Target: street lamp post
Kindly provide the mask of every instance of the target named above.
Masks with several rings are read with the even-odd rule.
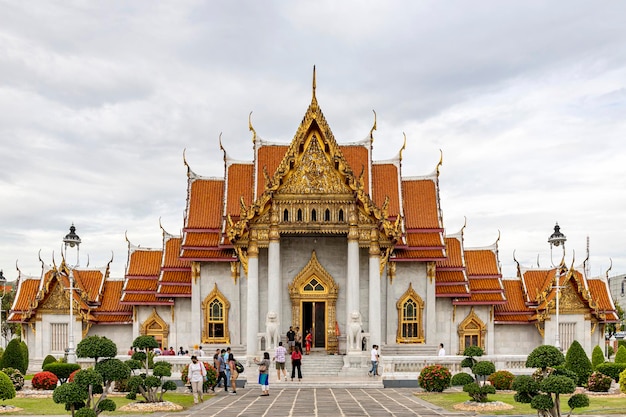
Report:
[[[73,303],[74,283],[73,268],[69,267],[69,276],[68,276],[70,288],[69,289],[70,293],[69,300],[70,305],[69,308],[69,324],[68,329],[69,333],[68,338],[67,361],[69,363],[76,363],[76,358],[74,342],[74,325]],[[64,237],[63,241],[65,245],[65,258],[67,258],[67,250],[68,246],[72,248],[76,247],[77,252],[76,263],[75,267],[79,265],[79,248],[81,241],[80,237],[75,233],[76,229],[72,222],[69,233]]]
[[[563,257],[561,263],[556,267],[555,276],[555,286],[554,286],[556,293],[556,312],[555,317],[556,321],[555,326],[556,327],[555,334],[555,339],[554,346],[561,351],[560,338],[559,312],[560,288],[561,290],[560,281],[562,275],[561,270],[564,261],[566,236],[560,232],[560,226],[556,223],[553,234],[549,237],[548,242],[550,244],[551,254],[551,263],[552,261],[552,248],[561,246],[563,251]]]
[[[6,283],[7,281],[3,274],[3,270],[0,270],[0,286],[2,287],[2,291],[0,295],[0,347],[4,348],[5,343],[6,341],[4,337],[4,333],[2,327],[2,311],[3,313],[2,305],[3,299],[6,294]]]

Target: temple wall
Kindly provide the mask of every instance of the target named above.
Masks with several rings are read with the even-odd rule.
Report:
[[[459,343],[457,332],[457,323],[453,322],[453,307],[450,298],[438,298],[436,304],[436,317],[432,320],[426,321],[426,326],[434,326],[436,330],[436,335],[435,340],[427,340],[427,343],[433,345],[439,345],[439,343],[443,343],[447,355],[453,355],[457,353],[459,349]]]
[[[494,331],[495,351],[491,354],[504,355],[527,355],[534,349],[540,345],[544,344],[543,339],[537,329],[533,324],[497,324]]]
[[[135,337],[132,333],[132,325],[128,324],[116,324],[114,325],[96,325],[92,326],[87,334],[87,337],[92,336],[96,336],[105,337],[111,340],[116,344],[118,355],[125,355],[132,344]]]
[[[386,344],[395,344],[396,340],[398,325],[398,314],[396,304],[398,300],[409,289],[409,283],[411,283],[414,290],[422,299],[426,304],[428,280],[425,263],[403,262],[397,262],[396,275],[391,283],[387,277],[384,282],[385,292],[385,308],[382,312],[386,312],[386,324],[383,328],[384,334],[383,338]],[[435,318],[426,317],[426,306],[424,306],[424,314],[423,318],[424,324],[424,330],[426,334],[426,328]]]
[[[181,330],[179,337],[181,341],[179,345],[192,347],[197,344],[202,345],[201,339],[202,335],[202,327],[205,321],[204,315],[207,313],[201,308],[206,298],[214,289],[217,284],[217,288],[230,303],[228,318],[228,328],[231,345],[242,345],[245,334],[245,300],[241,300],[241,290],[242,280],[248,279],[244,276],[239,278],[236,283],[232,276],[231,270],[229,262],[212,262],[201,264],[201,279],[196,283],[191,282],[195,290],[199,291],[199,306],[190,305],[187,311],[190,312],[186,322],[190,330],[187,337]]]

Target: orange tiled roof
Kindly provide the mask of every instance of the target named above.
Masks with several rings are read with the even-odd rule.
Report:
[[[183,251],[182,259],[183,258],[191,261],[195,260],[202,261],[233,261],[237,259],[234,256],[234,251],[229,249],[225,250],[202,250],[188,249]]]
[[[227,176],[227,191],[226,214],[237,218],[240,214],[240,202],[242,196],[247,207],[252,203],[254,183],[254,165],[251,163],[242,164],[241,162],[236,164],[232,164],[228,167]]]
[[[159,285],[157,297],[191,297],[191,285]]]
[[[404,205],[405,225],[407,229],[440,229],[437,186],[434,181],[429,179],[409,180],[402,180],[402,192]]]
[[[162,251],[160,250],[138,248],[129,250],[130,253],[129,257],[129,261],[126,273],[127,276],[158,276],[160,269],[162,255]]]
[[[142,278],[130,277],[126,282],[124,289],[124,293],[133,292],[151,292],[155,291],[158,284],[158,277]]]
[[[444,249],[444,246],[442,242],[442,237],[440,233],[426,232],[428,233],[409,233],[406,237],[407,245],[412,248],[439,248]]]
[[[191,268],[181,270],[166,270],[162,271],[161,276],[158,283],[159,285],[180,284],[186,284],[191,285]]]
[[[131,324],[133,321],[132,313],[128,314],[94,314],[94,321],[100,324]]]
[[[500,277],[500,270],[496,255],[492,250],[465,250],[465,257],[468,274],[472,276],[493,276]]]
[[[506,303],[495,306],[495,315],[504,314],[510,314],[517,313],[530,314],[534,311],[527,306],[524,298],[521,280],[517,279],[502,280],[506,298]]]
[[[256,167],[256,178],[260,179],[264,179],[263,170],[265,166],[269,176],[272,177],[289,148],[287,145],[274,145],[262,144],[258,150],[258,157]],[[258,180],[255,199],[263,193],[265,184],[264,180]]]
[[[363,179],[365,192],[369,194],[370,193],[369,186],[369,172],[368,170],[370,165],[368,148],[362,145],[340,145],[339,147],[343,155],[352,171],[355,178],[359,178],[359,177],[363,169]]]
[[[464,270],[442,270],[436,269],[436,285],[442,285],[448,283],[459,283],[468,284],[468,280]]]
[[[388,163],[384,164],[372,164],[372,184],[373,188],[372,193],[372,199],[377,207],[382,207],[386,197],[389,197],[388,213],[390,217],[397,217],[400,213],[400,201],[398,168],[393,164]]]
[[[469,281],[470,295],[469,299],[458,302],[458,304],[501,304],[506,302],[506,300],[496,253],[497,248],[494,245],[494,249],[466,249],[464,252],[466,268]]]
[[[522,284],[526,295],[526,301],[532,303],[536,303],[539,295],[553,283],[556,271],[554,268],[550,270],[530,270],[524,271],[521,275]]]
[[[187,232],[185,235],[185,241],[183,245],[183,250],[186,250],[188,248],[216,248],[218,247],[221,235],[218,230],[214,232]]]
[[[28,278],[20,281],[18,286],[18,290],[11,309],[13,311],[26,311],[30,308],[31,304],[35,299],[37,295],[41,280],[41,278]]]
[[[465,268],[464,259],[463,261],[462,245],[460,239],[456,237],[446,237],[445,240],[447,253],[447,257],[444,259],[436,261],[437,270],[444,270],[447,268]]]
[[[174,301],[161,299],[157,299],[156,292],[148,293],[127,293],[125,292],[121,301],[121,303],[132,305],[172,305]]]
[[[120,304],[120,300],[122,295],[122,290],[124,283],[123,281],[115,281],[107,280],[104,285],[104,290],[101,305],[94,311],[100,313],[132,313],[132,307],[130,306]]]
[[[104,274],[99,270],[88,270],[74,269],[73,274],[76,284],[87,296],[89,302],[94,302],[98,301],[99,295],[102,289],[105,279]]]
[[[170,235],[170,238],[165,238],[164,251],[164,255],[162,264],[164,268],[190,268],[190,262],[179,258],[181,247],[182,237],[175,237]]]
[[[185,223],[185,230],[192,229],[215,229],[219,230],[222,224],[222,213],[224,205],[224,180],[194,177],[190,177],[188,183],[188,199]]]
[[[604,280],[600,279],[588,279],[587,281],[592,298],[597,304],[597,308],[601,311],[615,311],[615,307],[612,300],[608,286]]]
[[[467,297],[469,294],[469,289],[467,284],[457,284],[453,285],[437,285],[435,289],[436,289],[436,296],[441,297]]]
[[[423,260],[421,261],[430,260],[437,260],[445,258],[445,254],[443,250],[408,250],[398,249],[394,251],[394,261],[408,261]]]

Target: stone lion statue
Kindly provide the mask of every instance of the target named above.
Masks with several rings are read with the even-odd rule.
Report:
[[[350,321],[348,331],[348,338],[347,342],[349,350],[361,350],[360,342],[362,325],[361,316],[360,312],[356,311],[353,311],[350,316]]]
[[[267,349],[273,349],[277,347],[280,340],[280,336],[278,318],[276,312],[271,311],[267,313],[266,320],[266,343]]]

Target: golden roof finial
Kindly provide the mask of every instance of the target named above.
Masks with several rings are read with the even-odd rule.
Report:
[[[253,131],[253,136],[252,141],[254,145],[256,143],[257,135],[257,134],[254,128],[253,127],[251,120],[251,116],[253,112],[251,111],[249,114],[249,129],[252,133]]]
[[[437,176],[438,177],[439,177],[440,169],[443,163],[443,153],[441,149],[440,150],[440,159],[438,163],[436,168]]]
[[[313,72],[312,87],[312,98],[315,102],[316,98],[316,67],[314,64],[313,68]]]
[[[227,154],[225,149],[222,144],[222,132],[220,132],[218,142],[219,140],[219,145],[221,150],[223,151],[224,156],[223,158],[226,163],[227,158]]]
[[[372,127],[370,131],[370,143],[373,143],[374,138],[373,137],[373,131],[377,129],[377,116],[375,110],[372,110],[374,114],[374,122]]]
[[[399,152],[399,160],[402,161],[402,154],[406,147],[406,134],[403,132],[404,141],[402,146]]]

